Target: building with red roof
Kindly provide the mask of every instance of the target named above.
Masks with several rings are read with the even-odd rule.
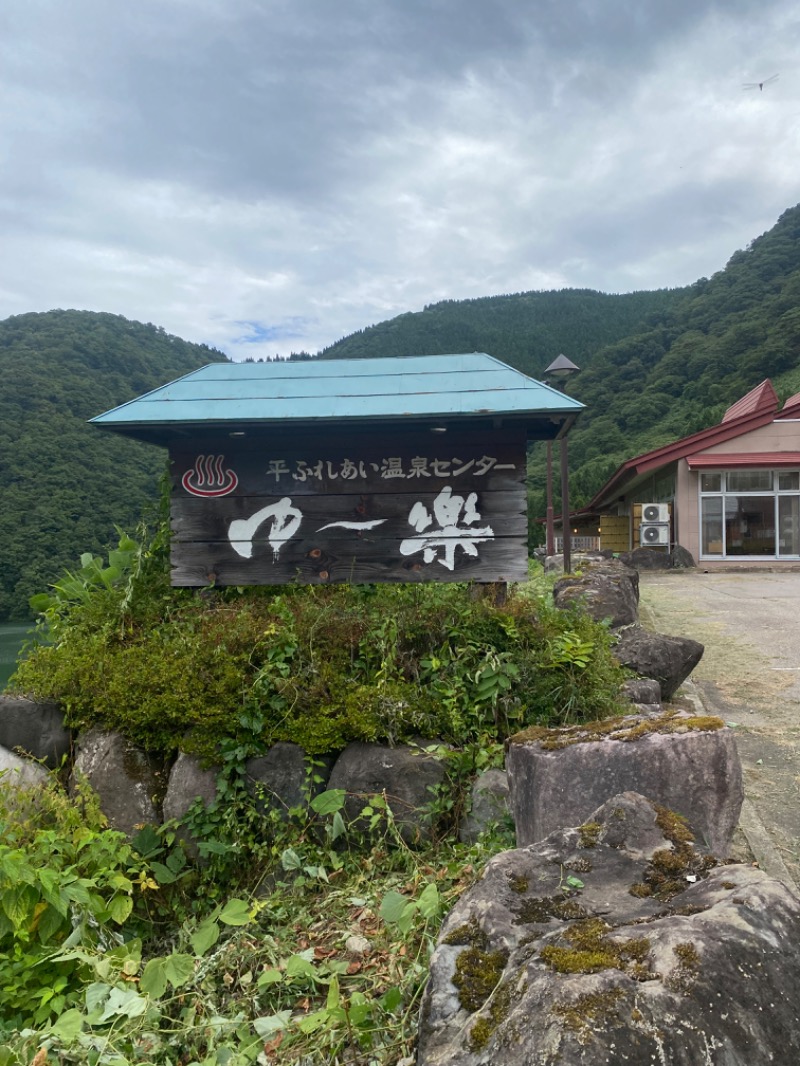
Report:
[[[771,382],[767,379],[727,409],[721,423],[624,462],[588,504],[570,517],[573,534],[600,535],[600,547],[619,551],[649,545],[665,552],[680,544],[706,569],[722,566],[800,562],[800,393],[787,400],[782,408]]]

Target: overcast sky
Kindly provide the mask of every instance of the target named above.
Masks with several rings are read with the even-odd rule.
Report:
[[[723,268],[731,254],[774,225],[779,215],[800,200],[800,6],[793,0],[260,0],[2,0],[0,7],[0,317],[61,307],[114,312],[220,348],[234,358],[319,349],[354,330],[437,301],[568,286],[618,292],[685,285]]]

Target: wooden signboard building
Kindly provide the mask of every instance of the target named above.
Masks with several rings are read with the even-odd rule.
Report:
[[[483,353],[444,356],[263,363],[213,363],[92,420],[94,425],[168,448],[171,463],[172,583],[177,586],[282,584],[287,583],[457,581],[493,582],[519,580],[527,575],[526,443],[532,439],[552,440],[566,433],[583,405]]]

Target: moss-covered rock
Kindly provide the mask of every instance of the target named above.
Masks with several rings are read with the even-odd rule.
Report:
[[[631,792],[614,797],[591,815],[598,835],[588,850],[578,828],[559,831],[533,845],[494,857],[481,880],[464,895],[443,926],[423,1004],[418,1066],[528,1066],[593,1066],[601,1062],[661,1062],[684,1066],[713,1060],[715,1066],[762,1065],[800,1061],[800,1020],[795,992],[800,980],[800,898],[752,866],[720,865],[697,849],[683,820]],[[650,893],[631,894],[631,886],[651,882],[653,871],[661,871],[672,883],[668,895],[654,884]],[[567,873],[588,854],[592,864],[579,887],[568,884]]]
[[[585,823],[592,811],[614,794],[629,791],[638,792],[685,817],[701,845],[721,855],[728,855],[744,797],[741,766],[733,735],[720,718],[670,708],[657,715],[631,715],[552,729],[532,727],[512,736],[506,744],[506,767],[518,844],[525,845],[539,840],[562,824],[584,824],[583,834],[590,832]]]

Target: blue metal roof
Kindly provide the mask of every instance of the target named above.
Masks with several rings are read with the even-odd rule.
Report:
[[[557,414],[574,417],[584,406],[577,401],[484,353],[454,355],[264,363],[213,363],[92,419],[91,423],[124,432],[139,427],[249,423],[314,423],[347,420],[351,421],[514,416]]]

